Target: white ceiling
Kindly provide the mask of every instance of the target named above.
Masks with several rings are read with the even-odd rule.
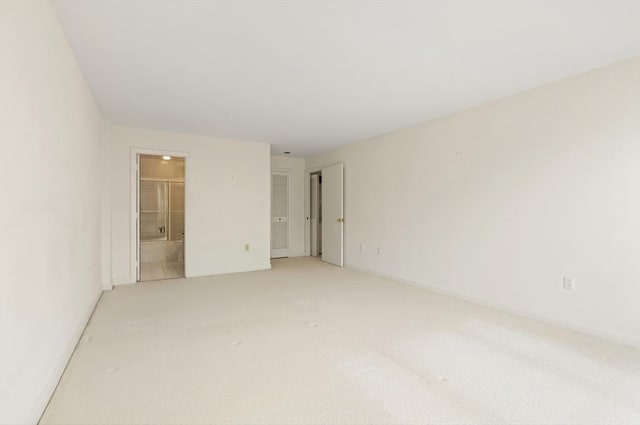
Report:
[[[323,2],[247,1],[63,1],[53,2],[57,15],[103,112],[113,123],[220,137],[272,143],[274,155],[289,149],[293,156],[309,156],[343,144],[355,142],[633,56],[640,55],[640,2],[549,1],[541,2],[327,1]]]

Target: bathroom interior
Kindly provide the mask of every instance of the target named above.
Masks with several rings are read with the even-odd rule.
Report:
[[[185,197],[185,159],[179,157],[151,155],[139,155],[139,212],[139,250],[140,260],[139,281],[146,281],[177,278],[184,277]]]

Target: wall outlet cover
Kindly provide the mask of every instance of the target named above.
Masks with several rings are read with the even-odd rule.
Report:
[[[575,288],[575,278],[567,276],[564,276],[563,279],[563,289],[569,291],[573,291]]]

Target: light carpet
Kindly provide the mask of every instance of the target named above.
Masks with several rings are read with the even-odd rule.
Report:
[[[45,424],[521,424],[640,424],[640,349],[627,347],[515,316],[353,270],[334,267],[312,258],[273,260],[273,270],[266,271],[148,283],[105,292],[40,423]]]

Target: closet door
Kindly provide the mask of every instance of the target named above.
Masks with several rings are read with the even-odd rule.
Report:
[[[289,176],[287,171],[272,171],[271,176],[271,258],[289,257]]]

